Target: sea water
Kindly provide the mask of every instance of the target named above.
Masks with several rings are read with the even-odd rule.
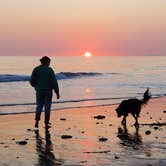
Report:
[[[52,109],[58,109],[76,107],[81,107],[107,105],[117,103],[124,99],[133,97],[142,98],[143,94],[147,87],[149,87],[153,97],[158,97],[166,95],[166,56],[95,56],[88,58],[81,56],[55,56],[51,58],[51,67],[55,70],[55,75],[58,81],[60,89],[60,100],[56,100],[56,95],[54,95]],[[40,57],[36,56],[0,56],[0,114],[10,114],[21,113],[34,112],[35,108],[35,92],[28,82],[33,68],[40,64],[39,61]]]

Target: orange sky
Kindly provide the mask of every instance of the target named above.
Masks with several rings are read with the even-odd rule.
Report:
[[[80,55],[86,51],[90,51],[96,55],[166,55],[166,50],[165,46],[166,40],[166,0],[83,0],[30,0],[26,1],[18,0],[10,1],[12,0],[6,0],[4,1],[0,1],[0,37],[0,55],[42,55],[46,54],[51,55]]]

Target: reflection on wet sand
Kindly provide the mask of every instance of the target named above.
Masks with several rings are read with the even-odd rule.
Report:
[[[38,156],[38,163],[34,165],[37,166],[48,166],[61,165],[62,163],[56,159],[52,151],[53,151],[53,148],[51,140],[51,135],[49,131],[49,130],[46,129],[45,132],[45,144],[42,138],[39,133],[39,130],[37,130],[35,131],[36,137],[36,149]]]
[[[123,124],[123,128],[119,127],[118,130],[117,137],[120,138],[121,142],[120,144],[124,146],[131,147],[135,150],[141,149],[140,148],[142,144],[142,138],[140,134],[139,133],[139,126],[135,127],[136,130],[134,134],[130,134],[128,131],[127,127],[124,125]]]
[[[121,147],[122,147],[127,150],[127,149],[131,149],[130,151],[134,150],[133,153],[137,151],[140,151],[136,154],[140,154],[144,153],[145,155],[150,157],[152,154],[151,150],[151,146],[148,144],[144,144],[141,136],[139,133],[139,126],[136,126],[135,128],[135,132],[133,134],[129,133],[128,129],[127,129],[126,125],[123,125],[123,128],[119,127],[118,130],[117,136],[121,141],[120,143]]]

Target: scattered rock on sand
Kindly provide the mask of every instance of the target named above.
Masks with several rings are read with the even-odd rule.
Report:
[[[28,128],[27,131],[31,131],[32,130]]]
[[[103,115],[98,115],[93,117],[96,119],[105,119],[105,116]]]
[[[62,135],[61,138],[64,139],[69,139],[73,137],[70,135]]]
[[[27,143],[27,141],[19,141],[15,143],[22,145],[26,145]]]
[[[4,146],[4,148],[8,148],[10,146]]]
[[[115,156],[115,159],[119,159],[120,157],[119,156]]]
[[[145,131],[145,133],[146,135],[150,135],[152,133],[150,132],[152,131],[149,130]]]
[[[60,120],[65,121],[67,119],[65,118],[60,118]]]
[[[107,141],[109,139],[102,137],[100,137],[99,140],[101,142]]]
[[[156,126],[155,125],[154,129],[157,130],[160,128]]]

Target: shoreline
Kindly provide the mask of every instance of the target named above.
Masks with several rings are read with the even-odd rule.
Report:
[[[80,108],[89,108],[98,107],[107,106],[111,106],[120,104],[120,102],[117,103],[105,104],[92,105],[82,106],[64,107],[62,108],[54,108],[50,110],[52,111],[58,111],[71,109]],[[34,111],[27,112],[23,112],[9,113],[0,113],[0,116],[11,115],[16,115],[27,114],[31,114],[35,113],[35,109]],[[31,104],[27,103],[29,104],[15,104],[7,105],[8,106],[13,107],[11,106],[16,106],[18,105],[18,106],[22,105],[20,106],[27,105],[35,105],[35,103],[29,103]],[[166,98],[166,96],[161,96],[159,97],[153,97],[149,100],[161,99],[159,98],[163,99],[161,98]],[[52,104],[60,103],[61,105],[61,102],[52,102]],[[123,98],[122,99],[124,100],[131,99],[127,97],[125,98],[127,99]],[[5,105],[0,105],[0,107],[2,107],[7,106]],[[62,105],[64,102],[65,101],[62,101]],[[120,99],[119,97],[118,99]]]

